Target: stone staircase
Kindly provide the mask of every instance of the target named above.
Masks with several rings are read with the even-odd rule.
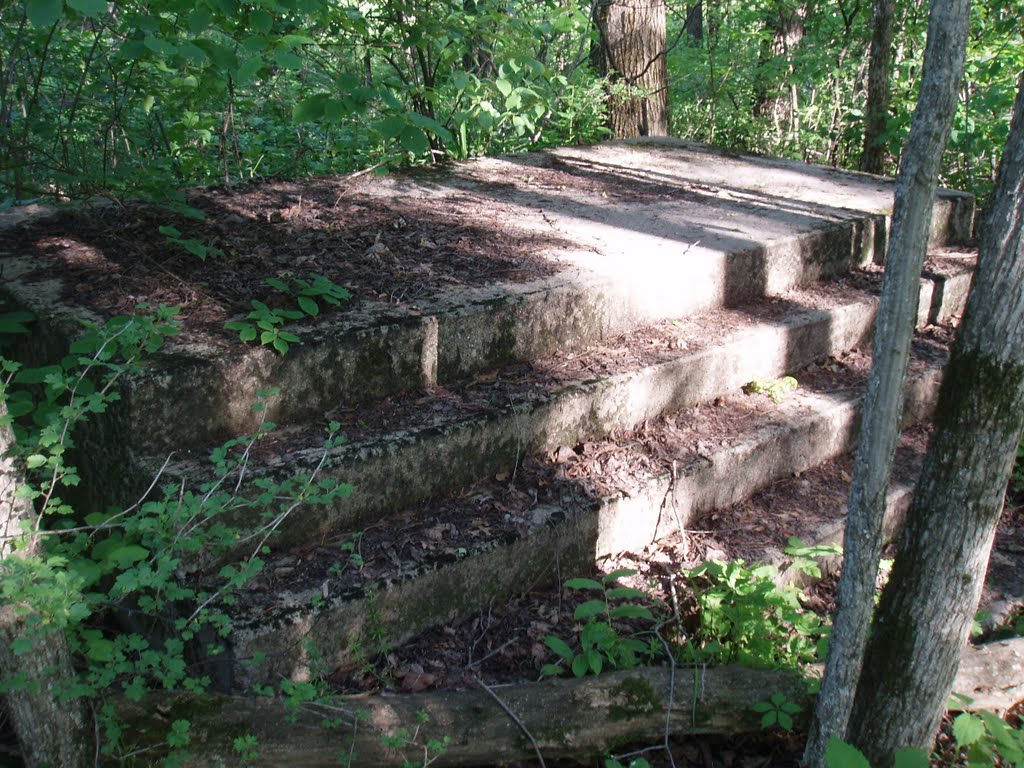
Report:
[[[189,482],[200,477],[211,445],[259,427],[251,406],[261,390],[275,386],[264,413],[282,429],[254,449],[242,493],[253,493],[257,479],[313,471],[321,481],[353,484],[354,492],[327,507],[297,507],[277,523],[267,566],[241,597],[231,640],[235,684],[307,678],[311,667],[345,667],[382,634],[392,644],[537,586],[557,584],[615,552],[633,551],[687,526],[698,516],[743,500],[762,488],[846,453],[855,441],[863,367],[823,364],[870,344],[893,191],[888,180],[785,161],[734,155],[674,140],[647,140],[475,161],[438,173],[400,175],[368,185],[363,194],[385,201],[406,200],[490,201],[479,227],[510,227],[547,237],[552,245],[533,255],[550,266],[541,278],[435,291],[410,303],[364,300],[295,330],[303,341],[282,358],[265,348],[188,341],[172,346],[126,387],[124,407],[95,434],[91,481],[102,501],[128,501],[159,470]],[[959,245],[969,239],[974,201],[958,192],[942,192],[936,199],[929,262],[921,283],[919,327],[945,323],[963,311],[973,256]],[[56,273],[47,284],[28,277],[37,266],[29,253],[4,254],[4,297],[42,316],[36,350],[56,349],[85,310],[68,301]],[[924,332],[917,343],[904,416],[907,425],[927,420],[941,374],[942,345]],[[774,382],[791,374],[798,386],[778,401],[742,392],[753,382]],[[322,425],[337,420],[348,441],[325,451]],[[256,529],[262,521],[232,521]],[[199,564],[189,578],[205,578]]]

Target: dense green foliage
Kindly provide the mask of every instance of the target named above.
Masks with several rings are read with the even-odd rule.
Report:
[[[337,172],[604,138],[604,84],[588,63],[595,33],[587,6],[548,0],[536,4],[504,0],[387,0],[368,4],[307,0],[107,2],[103,0],[26,0],[5,5],[0,26],[0,203],[43,197],[79,197],[98,192],[160,196],[172,187],[274,176]],[[674,134],[735,148],[856,168],[860,153],[871,4],[861,0],[728,2],[670,7],[669,90]],[[967,71],[943,183],[986,194],[1007,129],[1016,75],[1024,64],[1020,1],[976,4]],[[909,126],[924,41],[927,3],[900,0],[888,146],[893,163]]]

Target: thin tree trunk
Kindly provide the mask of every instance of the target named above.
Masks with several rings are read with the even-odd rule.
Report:
[[[930,747],[966,643],[984,582],[989,555],[1024,423],[1024,116],[1024,78],[1022,74],[992,211],[980,245],[979,262],[966,313],[951,355],[937,406],[935,428],[891,578],[882,598],[855,699],[849,737],[875,765],[888,765],[896,748],[903,746]]]
[[[890,84],[894,27],[895,0],[876,0],[872,24],[873,30],[869,58],[864,143],[860,166],[861,171],[881,175],[884,171],[885,149],[883,139],[887,125],[891,91]]]
[[[970,0],[935,0],[932,8],[920,95],[897,181],[892,229],[875,334],[873,362],[867,389],[844,540],[844,564],[838,591],[838,605],[826,669],[815,718],[804,756],[805,763],[816,768],[824,765],[824,751],[831,737],[845,738],[852,708],[855,684],[860,674],[874,601],[875,578],[881,551],[884,504],[895,450],[910,343],[917,314],[918,282],[926,250],[939,168],[950,130],[963,70]]]
[[[599,45],[594,49],[594,61],[600,73],[610,78],[612,90],[609,96],[609,125],[615,138],[668,135],[669,125],[667,65],[666,61],[667,29],[665,0],[603,0],[595,6],[595,19],[600,35]]]
[[[81,700],[63,701],[55,695],[58,688],[69,680],[73,673],[65,635],[60,631],[38,626],[30,629],[29,617],[21,614],[15,605],[0,605],[0,675],[5,681],[20,680],[6,696],[6,701],[27,768],[58,765],[62,768],[84,768],[93,764],[85,705]],[[35,519],[31,502],[16,493],[23,480],[20,468],[9,453],[13,443],[12,429],[2,423],[7,413],[4,386],[0,381],[0,578],[11,578],[10,568],[16,558],[32,556],[38,552],[38,542],[30,538],[16,551],[13,538],[20,532],[20,523]]]

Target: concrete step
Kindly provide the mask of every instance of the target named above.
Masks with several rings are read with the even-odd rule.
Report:
[[[324,452],[322,424],[283,431],[253,448],[247,473],[251,483],[268,476],[276,479],[316,471],[319,479],[355,485],[355,492],[326,507],[295,508],[277,527],[275,543],[291,544],[361,525],[371,525],[396,510],[502,472],[511,473],[528,456],[626,431],[668,412],[709,401],[759,379],[774,379],[869,342],[878,298],[870,289],[837,284],[789,292],[783,297],[739,310],[721,310],[643,330],[647,349],[637,352],[637,334],[628,334],[580,352],[549,356],[526,366],[508,366],[456,388],[436,388],[429,393],[391,399],[362,408],[337,409],[327,415],[341,422],[350,442]],[[940,275],[937,259],[931,275],[922,281],[920,323],[943,321],[962,312],[970,275],[955,258]],[[200,457],[170,465],[167,476],[199,478],[208,470]],[[147,482],[165,462],[159,454],[144,461],[139,482]],[[263,525],[265,521],[237,519],[230,521],[243,528]]]
[[[259,391],[275,386],[281,393],[267,402],[269,419],[281,424],[303,422],[337,406],[453,382],[516,360],[527,360],[560,349],[579,348],[635,327],[780,294],[882,259],[893,193],[891,180],[786,161],[732,155],[691,143],[661,140],[559,149],[506,158],[484,159],[430,172],[389,177],[361,187],[361,194],[387,201],[427,198],[457,206],[469,199],[486,202],[495,211],[495,220],[476,222],[482,230],[540,235],[549,243],[524,256],[543,262],[552,276],[523,282],[503,281],[486,287],[441,289],[400,304],[364,299],[295,329],[304,341],[283,358],[264,348],[243,347],[220,338],[175,343],[126,388],[121,423],[105,427],[119,451],[114,467],[132,456],[195,447],[256,429],[258,421],[250,409]],[[2,253],[4,275],[3,296],[39,314],[38,334],[24,350],[31,358],[57,355],[81,319],[97,319],[74,302],[57,269],[46,270],[42,253]],[[968,239],[974,201],[967,195],[943,191],[936,197],[932,243],[937,247]],[[344,284],[343,274],[326,276]],[[382,261],[382,273],[396,266]]]
[[[598,558],[621,551],[639,551],[652,542],[689,526],[700,515],[735,504],[777,480],[804,472],[851,449],[857,430],[861,391],[850,377],[829,372],[829,366],[817,366],[796,375],[807,382],[776,405],[761,395],[735,394],[721,398],[717,405],[694,406],[664,417],[676,439],[644,448],[643,430],[569,450],[562,449],[523,464],[514,475],[505,474],[449,496],[433,498],[385,520],[315,539],[270,557],[266,570],[242,597],[236,610],[232,640],[235,659],[263,658],[259,667],[242,667],[239,683],[307,677],[313,664],[327,670],[358,663],[380,637],[395,645],[427,628],[446,623],[533,588],[557,583],[573,574],[588,572]],[[928,418],[941,376],[941,360],[927,337],[920,340],[907,391],[904,419],[907,426]],[[586,482],[573,477],[575,450],[609,456],[605,475]],[[702,445],[703,424],[730,416],[731,430],[715,445]],[[618,479],[614,467],[624,463],[643,468]],[[648,460],[634,463],[629,454],[647,451]]]

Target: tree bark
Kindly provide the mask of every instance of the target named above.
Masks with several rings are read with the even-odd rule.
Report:
[[[937,406],[934,432],[890,581],[883,594],[855,699],[850,738],[875,765],[888,765],[896,748],[903,746],[929,746],[939,723],[982,590],[989,554],[1024,424],[1024,108],[1024,78],[1022,74],[1010,132],[988,222],[980,244],[979,261],[964,320],[954,345]]]
[[[751,706],[779,692],[802,708],[795,721],[802,726],[814,701],[804,681],[792,672],[729,667],[694,669],[658,667],[615,672],[596,677],[554,680],[463,691],[433,691],[404,695],[339,696],[321,705],[302,705],[294,723],[284,723],[285,704],[280,699],[155,693],[140,702],[120,701],[117,713],[140,748],[162,746],[170,723],[178,719],[190,719],[193,748],[189,765],[238,764],[233,738],[249,734],[255,737],[258,755],[249,766],[337,766],[339,753],[352,751],[359,766],[397,765],[417,755],[417,747],[407,743],[404,749],[388,749],[381,738],[405,730],[411,737],[423,711],[429,716],[416,735],[420,759],[426,740],[450,738],[449,746],[433,765],[493,765],[535,760],[531,736],[545,759],[602,757],[626,743],[661,743],[666,733],[666,708],[672,699],[668,726],[672,734],[739,734],[761,731],[760,716]],[[1018,638],[969,649],[955,689],[976,697],[980,707],[1004,711],[1024,695],[1024,639]],[[324,718],[337,721],[334,729],[323,728]]]
[[[84,768],[93,764],[85,706],[81,700],[64,701],[55,694],[73,675],[70,655],[63,631],[37,626],[30,631],[27,617],[20,614],[12,604],[0,605],[0,676],[5,682],[20,681],[5,697],[26,767],[59,766],[63,768]],[[38,540],[28,536],[19,549],[14,546],[22,521],[32,521],[35,515],[30,501],[18,496],[17,491],[23,480],[20,467],[10,454],[13,443],[12,430],[2,422],[7,413],[4,384],[0,381],[0,579],[11,578],[9,566],[19,557],[35,555],[39,550]],[[27,644],[28,648],[18,648],[16,644]]]
[[[896,443],[911,339],[917,314],[918,284],[927,245],[938,173],[954,115],[964,63],[970,0],[935,0],[932,6],[921,89],[910,134],[897,179],[892,228],[875,335],[872,367],[867,388],[844,539],[844,564],[837,596],[838,602],[826,670],[815,718],[804,756],[805,764],[818,768],[824,765],[824,752],[831,737],[845,738],[853,705],[854,688],[860,674],[874,603],[875,580],[882,546],[884,506]]]
[[[666,60],[667,28],[665,0],[601,0],[595,7],[595,21],[600,34],[600,40],[594,51],[594,60],[600,74],[609,77],[612,87],[609,97],[609,127],[616,138],[668,135],[669,124],[667,64]]]
[[[873,30],[869,58],[864,141],[860,169],[866,173],[883,174],[885,166],[885,150],[883,139],[887,127],[891,90],[890,84],[894,27],[895,0],[876,0],[872,24]]]

